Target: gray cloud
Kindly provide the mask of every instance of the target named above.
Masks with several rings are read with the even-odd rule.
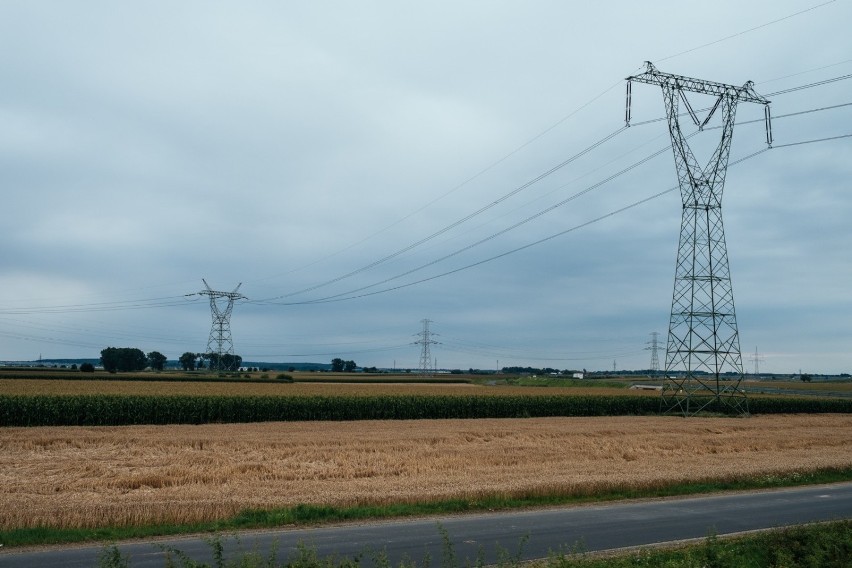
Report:
[[[741,35],[734,35],[812,6],[792,1],[762,5],[723,2],[712,13],[672,2],[581,7],[546,1],[530,3],[314,4],[199,2],[137,4],[28,2],[0,6],[0,168],[4,185],[0,278],[0,359],[94,356],[106,345],[127,344],[176,356],[205,347],[210,317],[204,298],[181,296],[201,289],[202,276],[218,289],[240,288],[250,298],[307,301],[363,288],[370,292],[459,269],[584,223],[677,184],[670,152],[503,235],[402,278],[394,277],[457,251],[564,200],[669,143],[664,122],[631,128],[594,152],[427,243],[338,282],[296,294],[369,265],[493,202],[622,125],[623,79],[650,58],[666,71],[733,83],[754,79],[761,94],[850,73],[849,7],[837,2]],[[299,305],[238,304],[232,322],[237,351],[247,358],[327,361],[337,352],[369,366],[416,366],[419,355],[412,336],[427,316],[446,340],[434,350],[441,366],[488,367],[500,363],[596,368],[648,366],[649,354],[643,348],[651,330],[666,333],[679,220],[677,191],[614,216],[490,263],[394,291],[341,302]],[[772,150],[730,169],[725,197],[728,246],[744,352],[759,346],[769,370],[849,371],[850,210],[848,140]],[[775,121],[776,145],[849,133],[852,106]],[[848,102],[848,81],[772,98],[774,116]],[[664,110],[658,89],[634,87],[634,121],[659,118]],[[739,126],[734,139],[733,160],[762,149],[762,125]],[[114,301],[135,308],[151,298],[175,298],[162,307],[98,312],[92,304]],[[760,119],[761,109],[741,106],[738,120]],[[696,138],[696,147],[712,147],[717,130]],[[36,309],[45,306],[67,306],[48,314]],[[510,155],[552,125],[554,129]],[[670,57],[729,36],[714,45]]]

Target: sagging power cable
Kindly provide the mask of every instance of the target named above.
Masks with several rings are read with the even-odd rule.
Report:
[[[274,302],[319,289],[344,280],[378,266],[420,246],[474,218],[537,183],[597,148],[623,132],[625,128],[620,128],[536,177],[511,191],[492,202],[421,239],[406,246],[373,262],[334,278],[293,292],[272,297],[257,300],[251,302],[260,304]],[[847,74],[771,93],[766,96],[775,96],[819,86],[852,78],[852,74]],[[847,106],[848,104],[843,104],[776,116],[776,119]],[[664,121],[665,117],[632,123],[633,127]],[[746,121],[738,124],[745,124],[757,121]]]
[[[252,303],[265,303],[290,297],[327,286],[351,277],[380,265],[409,251],[443,234],[485,212],[555,173],[585,155],[596,149],[626,130],[626,127],[621,127],[544,172],[477,210],[449,224],[425,237],[373,262],[340,276],[294,292],[269,298],[252,301]]]
[[[310,301],[282,303],[276,303],[276,305],[299,305],[337,302],[377,295],[406,288],[448,276],[503,258],[597,223],[604,220],[654,200],[679,189],[679,186],[674,186],[597,217],[527,244],[481,260],[473,263],[414,281],[370,292],[359,293],[343,296],[339,295]],[[834,140],[852,137],[852,133],[833,137],[792,143],[776,145],[772,148],[781,148],[817,142]],[[731,162],[727,166],[732,167],[758,156],[772,149],[767,147]]]
[[[74,304],[0,309],[0,315],[21,315],[90,312],[98,312],[145,309],[183,305],[194,300],[188,298],[188,295],[157,298],[84,304]]]
[[[297,302],[277,302],[273,300],[267,300],[256,302],[268,305],[299,305],[337,301],[358,298],[388,291],[431,280],[431,277],[417,282],[370,293],[360,294],[368,290],[410,275],[459,255],[528,223],[596,189],[672,148],[668,145],[610,176],[557,203],[499,231],[434,260],[380,281],[344,292],[317,299]],[[852,105],[852,102],[800,111],[777,116],[778,119],[839,108]],[[783,147],[837,139],[847,137],[842,136],[778,145],[774,147]],[[731,163],[733,165],[751,158],[769,149],[769,147]],[[563,232],[532,244],[537,244],[564,234]],[[471,268],[481,263],[476,263],[461,268],[463,269]],[[438,277],[454,273],[458,270],[442,273]],[[597,223],[612,214],[593,220]],[[671,189],[652,197],[658,197],[676,188]],[[506,254],[511,254],[527,247],[522,247]],[[697,130],[686,137],[688,138],[698,134]],[[588,223],[571,229],[575,230],[588,225]],[[495,260],[503,255],[499,255],[485,261]],[[631,208],[646,201],[643,201],[627,207]]]
[[[497,232],[455,251],[439,258],[402,273],[375,283],[352,290],[305,303],[323,303],[341,297],[346,296],[394,281],[459,255],[503,235],[545,215],[570,202],[599,188],[656,157],[669,151],[671,147],[668,145],[660,149],[598,182],[579,191],[565,199],[542,210]]]

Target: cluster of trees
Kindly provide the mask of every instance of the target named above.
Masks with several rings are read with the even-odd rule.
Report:
[[[203,359],[200,358],[201,354],[194,353],[190,352],[186,352],[180,356],[178,360],[183,370],[188,371],[192,371],[203,367]]]
[[[239,370],[242,364],[242,357],[238,355],[224,354],[220,357],[218,353],[206,353],[202,356],[207,362],[208,368],[212,370],[235,371]]]
[[[178,360],[183,370],[190,371],[207,367],[212,370],[234,371],[239,370],[242,364],[242,357],[238,355],[225,354],[220,358],[218,353],[200,353],[186,352],[180,356]]]
[[[111,373],[139,371],[149,368],[156,370],[163,370],[167,362],[167,357],[158,351],[153,351],[146,354],[138,348],[121,348],[109,347],[102,350],[100,360],[105,370]],[[238,371],[242,364],[242,357],[238,355],[225,354],[220,358],[217,353],[195,353],[187,352],[179,357],[179,363],[184,370],[202,369],[206,367],[212,370]],[[88,369],[83,369],[81,365],[81,371],[88,371]]]
[[[331,372],[350,372],[354,371],[357,367],[356,363],[352,360],[345,361],[340,358],[334,358],[331,362]]]
[[[167,357],[158,351],[152,351],[146,355],[143,351],[137,348],[122,348],[108,347],[101,351],[100,361],[104,369],[111,373],[122,372],[139,371],[149,367],[156,370],[162,370],[167,362]]]
[[[524,367],[514,366],[512,367],[504,367],[500,370],[506,374],[520,374],[524,373],[540,375],[558,374],[569,375],[576,371],[568,370],[561,370],[547,367],[543,368]],[[585,369],[582,370],[585,374]]]

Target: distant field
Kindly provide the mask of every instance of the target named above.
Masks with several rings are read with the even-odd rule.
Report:
[[[510,384],[505,384],[506,378],[495,381],[476,377],[474,382],[443,382],[421,383],[414,377],[382,377],[381,382],[360,382],[374,378],[361,376],[308,373],[291,373],[297,382],[291,383],[269,380],[251,382],[212,380],[201,382],[183,380],[176,376],[173,380],[163,380],[164,375],[132,374],[130,381],[126,376],[103,374],[99,379],[81,379],[79,373],[73,376],[75,380],[31,376],[27,379],[7,378],[0,372],[0,395],[105,395],[258,396],[328,396],[425,395],[504,396],[557,394],[613,396],[659,396],[659,392],[627,389],[632,382],[656,384],[647,380],[619,381],[555,379],[508,379]],[[810,392],[817,396],[835,393],[852,393],[852,382],[811,383],[793,382],[750,382],[742,383],[746,389],[766,388],[775,391],[797,393]],[[304,376],[310,378],[311,382],[299,382]],[[149,377],[157,380],[145,380]],[[751,395],[755,397],[768,395]]]
[[[142,395],[237,396],[320,396],[325,395],[348,396],[401,395],[464,395],[501,396],[554,394],[550,392],[545,393],[541,387],[491,386],[463,383],[438,384],[400,383],[336,383],[332,382],[292,383],[271,382],[266,383],[211,382],[98,380],[14,379],[0,379],[0,395]],[[617,387],[571,386],[564,389],[572,394],[581,395],[629,395],[634,396],[646,394],[659,396],[659,393],[645,393]]]
[[[90,527],[190,522],[231,517],[246,508],[272,508],[304,503],[341,505],[427,501],[454,498],[473,500],[489,495],[522,496],[593,493],[612,489],[649,488],[690,480],[724,480],[767,477],[826,468],[852,467],[852,415],[776,415],[735,418],[627,417],[334,422],[308,422],[218,425],[1,428],[0,442],[0,530],[22,527]]]
[[[793,381],[748,381],[743,383],[746,388],[763,388],[796,391],[831,392],[837,392],[852,393],[852,381],[811,382]]]

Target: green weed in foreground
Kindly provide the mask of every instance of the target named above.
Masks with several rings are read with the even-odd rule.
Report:
[[[805,526],[725,539],[710,536],[701,544],[673,549],[645,549],[627,554],[605,558],[580,552],[575,549],[551,554],[549,558],[531,563],[534,568],[783,568],[803,567],[824,568],[848,568],[852,559],[852,520]],[[300,544],[294,554],[280,561],[275,548],[265,556],[255,551],[242,554],[232,560],[226,559],[221,537],[208,539],[213,559],[212,563],[197,561],[177,549],[165,549],[164,568],[355,568],[362,565],[363,556],[348,558],[318,556],[315,548]],[[481,567],[486,563],[483,548],[474,561],[466,559],[461,564],[446,531],[438,524],[443,543],[440,568]],[[114,545],[103,550],[98,568],[132,568],[132,563]],[[497,568],[515,568],[522,565],[523,538],[515,554],[497,548]],[[393,568],[384,550],[368,556],[369,564],[378,568]],[[418,562],[410,559],[398,563],[399,568],[430,567],[433,560],[427,556]]]

